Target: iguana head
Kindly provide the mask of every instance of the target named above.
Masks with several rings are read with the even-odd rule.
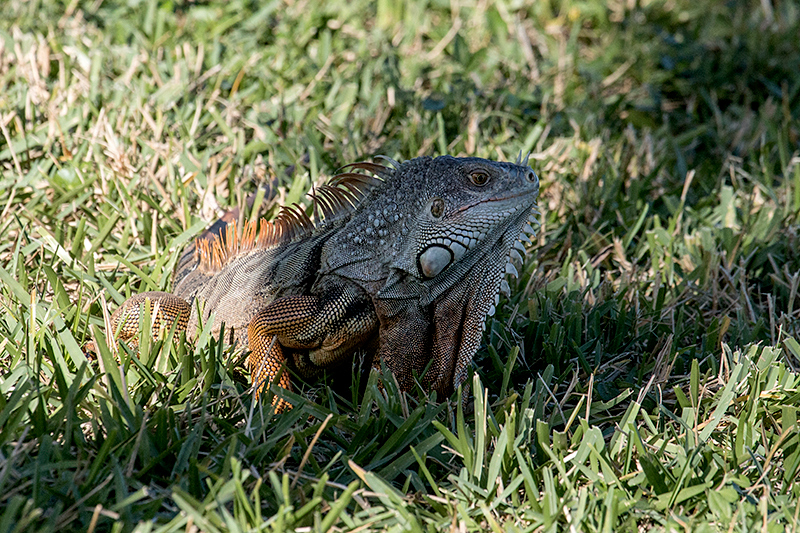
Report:
[[[515,235],[506,249],[506,256],[533,212],[539,188],[538,176],[526,165],[496,162],[478,158],[460,158],[442,156],[435,158],[423,157],[400,163],[393,162],[394,168],[380,167],[383,183],[376,187],[364,198],[347,224],[331,241],[323,270],[332,271],[345,268],[350,278],[374,281],[389,279],[381,291],[385,297],[406,297],[409,290],[416,295],[418,290],[438,292],[435,288],[450,277],[441,275],[450,270],[462,270],[480,254],[480,249],[497,243],[504,236]],[[399,279],[408,275],[421,286],[396,293],[390,292]]]
[[[408,388],[413,371],[421,371],[431,362],[424,380],[429,387],[447,393],[464,380],[470,362],[479,344],[486,315],[493,309],[502,279],[517,241],[533,230],[527,225],[535,210],[539,186],[537,175],[524,163],[512,164],[479,159],[443,156],[435,158],[417,158],[388,169],[382,175],[384,182],[369,193],[337,236],[328,243],[324,270],[333,271],[377,288],[372,299],[381,321],[381,356],[404,387]],[[401,362],[397,360],[398,354],[404,354]]]
[[[528,166],[497,162],[476,158],[458,158],[444,156],[425,161],[427,168],[423,179],[396,184],[399,194],[409,198],[415,198],[414,209],[407,212],[394,247],[389,252],[393,257],[389,268],[412,276],[429,293],[424,300],[435,298],[450,285],[459,282],[476,261],[484,260],[491,248],[499,245],[507,256],[532,213],[539,187],[537,175]],[[391,297],[393,283],[388,283],[382,291],[382,296]]]

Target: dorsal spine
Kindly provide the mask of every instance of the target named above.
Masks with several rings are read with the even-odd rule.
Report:
[[[195,257],[199,270],[206,274],[213,274],[220,271],[233,257],[258,249],[268,249],[304,237],[318,228],[352,212],[368,192],[393,175],[394,169],[371,162],[361,162],[348,165],[342,169],[358,169],[370,172],[375,176],[354,172],[343,172],[332,177],[328,183],[313,189],[309,194],[314,221],[300,205],[283,206],[273,221],[259,220],[244,222],[241,234],[237,231],[236,221],[229,223],[221,233],[209,239],[200,239],[196,241]]]

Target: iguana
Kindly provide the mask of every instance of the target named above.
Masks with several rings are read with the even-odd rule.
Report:
[[[314,221],[300,206],[283,207],[275,220],[245,223],[239,236],[235,223],[222,224],[218,235],[196,241],[180,258],[174,275],[174,293],[148,292],[129,297],[112,316],[111,324],[122,340],[138,339],[140,305],[147,300],[154,309],[154,326],[176,324],[190,337],[213,315],[215,334],[223,322],[237,343],[249,347],[248,367],[258,391],[271,384],[285,364],[291,372],[282,372],[278,385],[291,390],[291,373],[306,378],[351,359],[359,351],[370,355],[374,367],[384,362],[403,390],[410,390],[419,375],[424,388],[448,395],[464,380],[479,344],[487,314],[493,314],[505,272],[517,274],[509,258],[523,251],[535,219],[539,180],[524,160],[513,164],[477,158],[421,157],[400,163],[384,157],[385,164],[362,162],[348,165],[343,172],[311,192]],[[275,400],[278,411],[290,406],[281,399]]]

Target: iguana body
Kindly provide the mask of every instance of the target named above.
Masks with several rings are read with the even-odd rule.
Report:
[[[128,299],[112,317],[112,325],[122,330],[120,337],[132,337],[137,330],[140,304],[146,300],[159,306],[155,320],[170,322],[178,319],[191,339],[201,319],[205,323],[213,312],[215,332],[223,322],[235,340],[251,349],[248,363],[258,388],[271,383],[284,364],[304,378],[349,360],[358,350],[373,356],[373,365],[383,360],[405,391],[412,388],[416,374],[421,376],[424,387],[447,395],[465,379],[470,362],[479,345],[485,317],[493,306],[513,247],[532,230],[528,224],[538,192],[538,177],[524,164],[498,163],[480,159],[444,157],[422,157],[387,167],[372,163],[357,163],[349,167],[374,173],[377,178],[354,172],[343,173],[312,193],[316,223],[297,207],[283,209],[275,221],[247,224],[239,237],[233,223],[217,238],[200,240],[179,260],[173,293],[143,293]],[[283,372],[279,385],[291,389],[290,372]]]

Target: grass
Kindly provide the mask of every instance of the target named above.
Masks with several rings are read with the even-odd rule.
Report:
[[[4,3],[0,37],[0,531],[456,530],[461,531],[800,531],[800,374],[800,45],[800,10],[791,2],[650,1],[454,2],[217,2],[11,2]],[[193,345],[164,339],[113,355],[105,340],[104,314],[134,292],[170,288],[170,275],[181,248],[221,212],[259,190],[253,211],[273,215],[278,203],[300,201],[309,187],[349,162],[381,154],[399,159],[444,152],[510,160],[529,150],[542,183],[540,235],[487,328],[466,400],[402,394],[372,374],[363,392],[313,383],[291,397],[297,407],[277,417],[253,400],[241,372],[240,356],[206,333]],[[87,359],[80,347],[93,338],[101,349],[97,359]]]

